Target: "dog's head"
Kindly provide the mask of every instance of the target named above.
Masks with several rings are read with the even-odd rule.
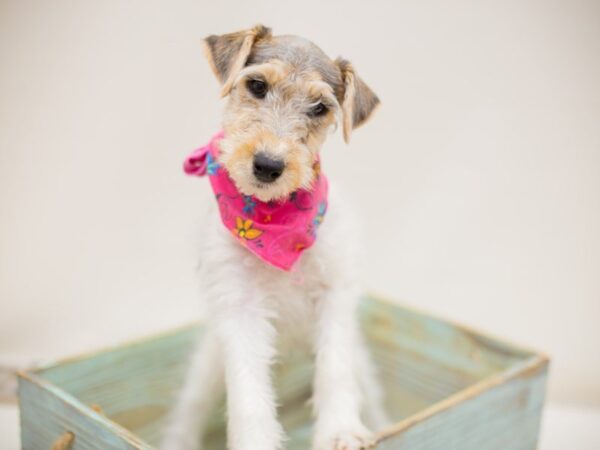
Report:
[[[222,84],[222,95],[228,97],[223,124],[225,137],[221,142],[221,161],[240,191],[246,195],[253,195],[264,202],[283,198],[298,189],[309,187],[315,175],[314,162],[330,128],[341,120],[345,140],[348,141],[352,129],[361,125],[370,115],[379,102],[378,98],[357,75],[349,62],[340,58],[332,60],[315,44],[297,36],[272,36],[270,29],[260,25],[251,29],[229,34],[208,36],[205,40],[206,53],[214,73]]]

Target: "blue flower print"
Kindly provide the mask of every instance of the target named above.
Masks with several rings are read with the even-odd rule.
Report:
[[[316,227],[320,225],[323,221],[326,211],[327,207],[326,202],[322,201],[319,205],[317,215],[313,218],[313,223]]]
[[[207,168],[207,172],[209,176],[214,176],[220,167],[222,165],[216,161],[212,155],[212,154],[208,153],[206,156]]]
[[[243,198],[244,202],[243,213],[249,216],[253,216],[255,211],[256,203],[252,197],[250,196],[244,195]]]

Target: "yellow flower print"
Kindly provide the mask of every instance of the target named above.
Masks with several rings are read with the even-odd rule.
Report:
[[[244,220],[240,217],[236,217],[236,227],[233,231],[236,236],[246,240],[252,240],[257,238],[262,235],[263,231],[257,229],[252,227],[253,221],[249,219]]]

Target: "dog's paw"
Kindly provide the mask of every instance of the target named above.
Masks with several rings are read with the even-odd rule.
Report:
[[[373,448],[376,443],[372,433],[363,426],[361,425],[346,430],[346,429],[334,433],[330,433],[326,435],[320,434],[316,437],[313,447],[313,450],[364,450]]]

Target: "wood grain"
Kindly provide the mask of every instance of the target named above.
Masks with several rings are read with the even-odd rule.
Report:
[[[374,298],[368,298],[362,303],[360,314],[362,325],[385,389],[387,410],[396,423],[386,430],[378,430],[379,448],[403,450],[529,450],[535,448],[544,399],[548,362],[544,356],[504,342],[468,328]],[[23,447],[28,450],[49,449],[54,441],[68,430],[75,434],[73,450],[150,449],[159,442],[167,413],[182,383],[188,356],[202,335],[202,326],[195,325],[110,349],[61,362],[20,376],[20,392]],[[308,405],[313,368],[310,358],[292,348],[284,349],[275,374],[276,385],[281,404],[279,415],[289,437],[288,450],[304,450],[310,447],[311,417]],[[206,439],[205,450],[222,450],[225,446],[224,403],[213,412]]]

